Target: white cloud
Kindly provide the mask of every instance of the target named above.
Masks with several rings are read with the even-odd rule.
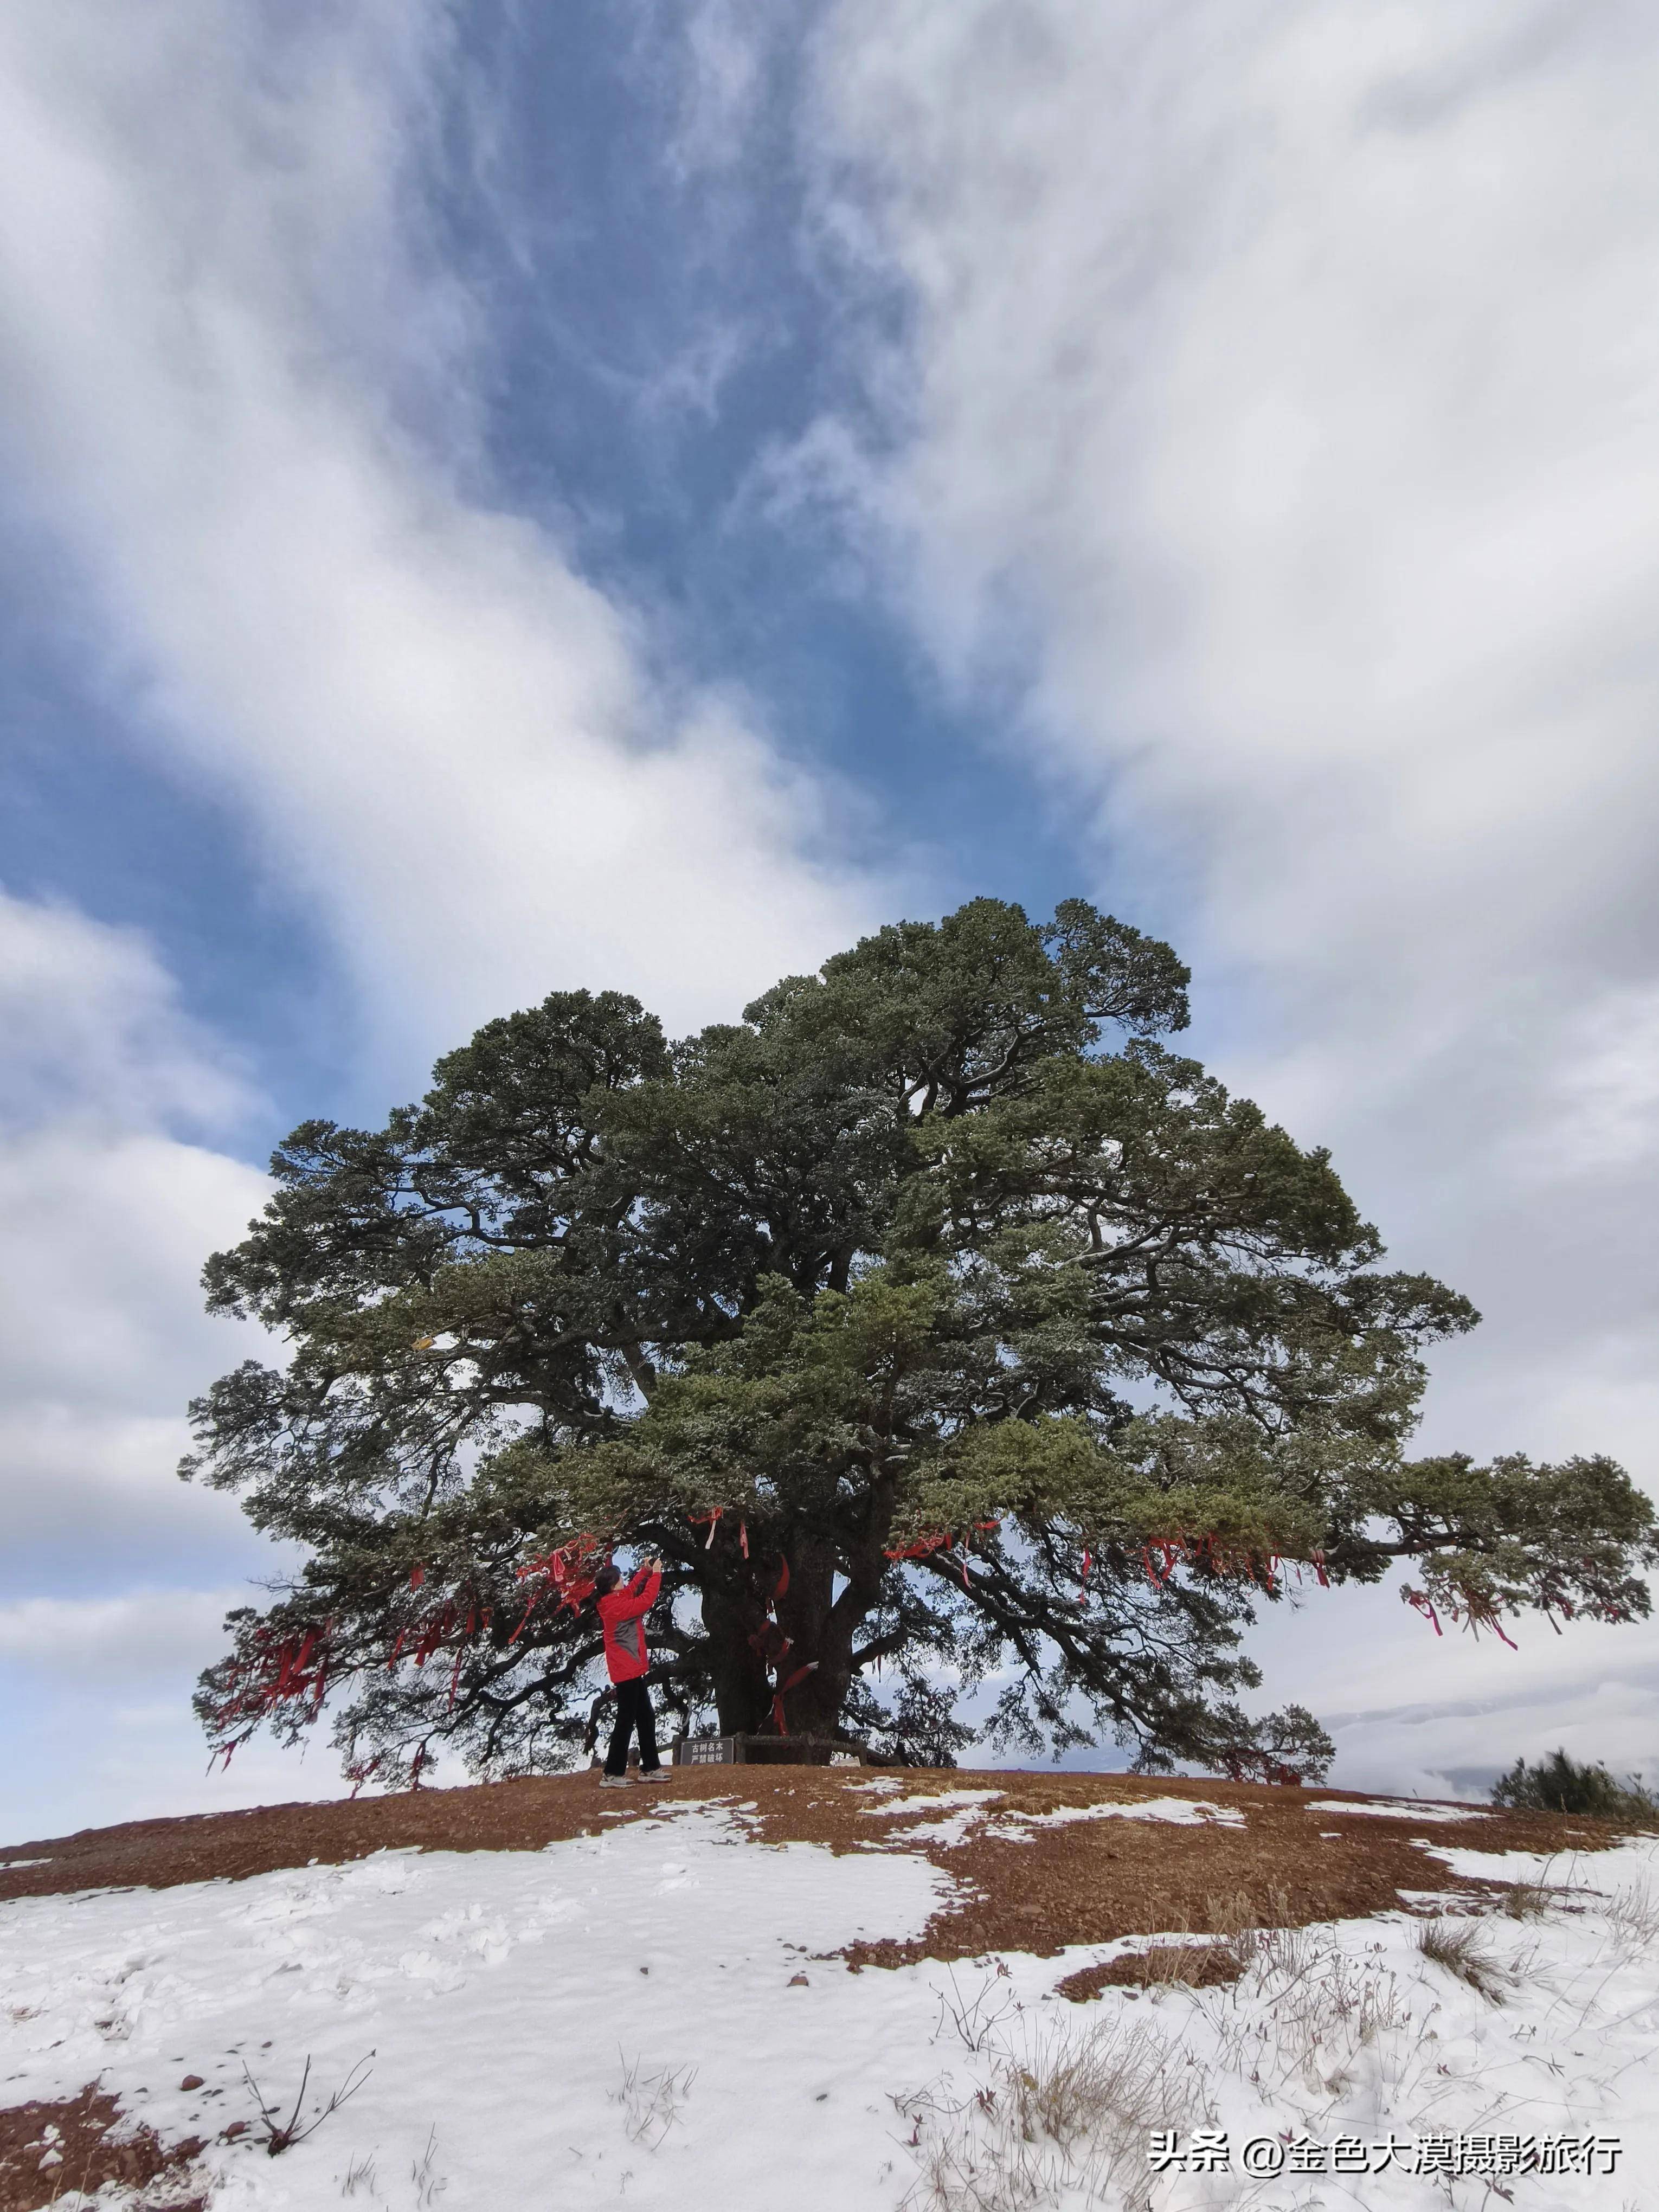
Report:
[[[825,21],[811,120],[824,236],[871,302],[861,366],[878,436],[830,423],[770,471],[781,496],[827,499],[854,528],[951,679],[1017,701],[1009,741],[1093,811],[1112,902],[1170,930],[1196,963],[1199,1037],[1224,1072],[1335,1158],[1402,1260],[1439,1271],[1477,1298],[1486,1328],[1439,1357],[1426,1441],[1475,1449],[1614,1449],[1651,1486],[1659,1460],[1654,1183],[1645,1171],[1659,1109],[1659,947],[1650,854],[1659,825],[1659,652],[1650,611],[1659,585],[1659,301],[1650,276],[1659,246],[1659,48],[1649,12],[1631,4],[1329,7],[1042,0],[998,9],[840,0]],[[1379,1620],[1369,1664],[1391,1671],[1410,1624]]]
[[[172,1134],[170,1124],[215,1132],[240,1120],[251,1101],[228,1054],[180,1011],[175,983],[141,935],[106,927],[64,906],[38,906],[0,894],[0,1028],[8,1040],[0,1100],[0,1219],[6,1226],[0,1280],[0,1478],[9,1575],[28,1572],[28,1561],[100,1578],[173,1555],[175,1570],[202,1553],[247,1553],[252,1547],[229,1500],[181,1487],[173,1472],[187,1443],[185,1404],[216,1371],[259,1348],[259,1332],[205,1316],[197,1279],[207,1251],[236,1238],[268,1194],[267,1179],[234,1157]]]
[[[224,1648],[221,1623],[228,1607],[248,1601],[246,1588],[228,1585],[207,1590],[143,1586],[103,1599],[35,1597],[0,1604],[0,1698],[7,1717],[3,1841],[13,1843],[93,1825],[345,1795],[337,1761],[325,1741],[313,1747],[308,1759],[259,1740],[242,1747],[229,1766],[208,1771],[209,1755],[189,1704],[195,1675]]]
[[[254,19],[216,0],[169,0],[139,16],[108,0],[71,26],[49,0],[25,0],[0,27],[0,186],[30,219],[8,227],[0,275],[14,457],[40,510],[74,545],[104,599],[159,753],[246,804],[290,887],[332,927],[340,957],[362,984],[371,1040],[394,1054],[403,1079],[475,1021],[567,983],[633,987],[679,1022],[705,1017],[842,942],[865,911],[864,893],[836,869],[823,793],[787,770],[729,700],[686,696],[647,670],[647,644],[629,615],[580,578],[548,534],[491,503],[468,397],[484,331],[430,251],[424,165],[434,158],[445,81],[465,69],[445,7],[374,5],[339,18]]]
[[[221,1128],[246,1112],[253,1102],[229,1054],[182,1011],[174,981],[140,934],[102,926],[65,905],[40,905],[0,890],[0,1030],[8,1045],[0,1066],[0,1124],[29,1126],[64,1115],[124,1128],[178,1121],[198,1128]]]
[[[248,1097],[227,1054],[179,1012],[173,982],[143,939],[63,908],[40,908],[0,896],[0,1021],[7,1037],[6,1082],[0,1094],[0,1218],[6,1225],[0,1279],[0,1589],[87,1593],[155,1577],[172,1586],[163,1623],[194,1619],[191,1583],[274,1562],[228,1498],[179,1485],[174,1469],[188,1442],[185,1405],[222,1369],[261,1349],[260,1331],[205,1317],[198,1279],[205,1254],[238,1237],[270,1189],[265,1178],[234,1157],[170,1133],[169,1122],[210,1130],[244,1114]],[[83,1645],[51,1632],[47,1615],[67,1601],[43,1595],[0,1604],[0,1658],[30,1649],[47,1672],[82,1667]],[[124,1598],[95,1601],[118,1613]],[[8,1730],[27,1723],[14,1707]]]
[[[233,1605],[246,1602],[246,1593],[233,1587],[216,1590],[142,1589],[94,1600],[40,1595],[0,1604],[0,1661],[40,1668],[77,1681],[97,1681],[118,1694],[134,1691],[153,1675],[187,1668],[192,1674],[216,1655],[223,1615]]]
[[[228,1361],[246,1348],[234,1326],[204,1316],[197,1279],[205,1255],[217,1244],[237,1240],[269,1193],[267,1179],[237,1160],[153,1133],[94,1134],[81,1127],[11,1138],[0,1146],[0,1212],[6,1220],[9,1263],[0,1286],[0,1393],[13,1406],[26,1394],[61,1399],[82,1412],[119,1406],[155,1413],[178,1409],[186,1376],[199,1374],[204,1360]]]
[[[360,994],[360,1086],[408,1088],[477,1021],[574,983],[634,988],[678,1024],[704,1018],[842,943],[866,915],[864,891],[836,864],[830,802],[769,749],[737,692],[687,692],[631,614],[584,582],[548,532],[502,509],[489,489],[475,398],[489,337],[480,311],[442,268],[429,185],[465,59],[441,0],[252,15],[219,0],[163,0],[142,14],[100,0],[73,25],[46,0],[26,0],[0,17],[0,189],[18,216],[0,240],[0,380],[12,498],[76,557],[89,599],[88,673],[167,771],[242,806],[283,891],[321,925]],[[264,1179],[222,1150],[249,1102],[231,1058],[181,1013],[171,980],[137,937],[14,900],[0,902],[0,1020],[16,1048],[1,1095],[0,1205],[9,1246],[0,1322],[0,1459],[11,1588],[114,1590],[117,1611],[53,1629],[23,1706],[12,1710],[14,1802],[121,1812],[127,1785],[153,1810],[203,1799],[181,1660],[175,1730],[122,1729],[59,1680],[88,1637],[124,1639],[134,1582],[173,1589],[198,1666],[217,1647],[218,1586],[275,1563],[225,1498],[176,1483],[185,1400],[259,1340],[200,1313],[199,1267],[263,1202]],[[264,1795],[293,1793],[286,1763],[265,1762]]]

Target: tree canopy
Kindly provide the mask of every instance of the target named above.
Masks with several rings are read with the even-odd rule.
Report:
[[[255,1317],[287,1340],[287,1366],[240,1365],[191,1408],[198,1448],[180,1471],[240,1494],[256,1526],[304,1547],[304,1563],[269,1607],[233,1614],[231,1653],[202,1679],[198,1711],[225,1754],[262,1723],[291,1738],[327,1711],[353,1774],[406,1779],[442,1743],[487,1775],[558,1767],[580,1753],[604,1686],[598,1619],[582,1598],[593,1560],[615,1548],[661,1554],[651,1680],[687,1728],[855,1734],[887,1758],[945,1764],[975,1735],[1039,1752],[1112,1736],[1151,1770],[1187,1761],[1243,1777],[1318,1774],[1331,1745],[1305,1711],[1249,1717],[1241,1631],[1297,1578],[1374,1583],[1409,1558],[1419,1610],[1479,1630],[1525,1608],[1617,1621],[1645,1613],[1658,1547],[1651,1505],[1610,1460],[1407,1458],[1431,1342],[1475,1323],[1468,1301],[1426,1275],[1392,1272],[1331,1167],[1162,1041],[1187,1025],[1187,972],[1169,947],[1076,900],[1039,926],[1016,906],[983,898],[936,923],[897,923],[681,1042],[626,995],[567,992],[488,1024],[436,1066],[431,1091],[373,1133],[307,1121],[276,1152],[276,1194],[241,1244],[207,1263],[210,1309]]]

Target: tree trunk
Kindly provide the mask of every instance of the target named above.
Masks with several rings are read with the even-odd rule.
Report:
[[[776,1734],[778,1706],[782,1707],[783,1733],[793,1735],[836,1734],[853,1679],[852,1653],[857,1631],[879,1595],[879,1583],[867,1592],[849,1584],[836,1596],[837,1553],[831,1545],[803,1544],[790,1561],[787,1588],[774,1602],[780,1568],[775,1560],[755,1561],[737,1587],[725,1575],[712,1574],[702,1589],[702,1610],[720,1733]]]

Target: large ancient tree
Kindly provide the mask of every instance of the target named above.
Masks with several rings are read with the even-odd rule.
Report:
[[[1075,901],[1040,927],[1013,906],[982,899],[936,925],[896,925],[678,1044],[631,998],[576,992],[489,1024],[437,1066],[432,1091],[374,1133],[307,1122],[276,1154],[277,1193],[242,1245],[208,1262],[210,1306],[259,1318],[292,1348],[286,1369],[243,1364],[192,1408],[200,1446],[184,1472],[241,1494],[256,1525],[305,1547],[305,1564],[270,1607],[233,1615],[233,1652],[203,1679],[198,1709],[225,1752],[262,1723],[290,1738],[326,1710],[354,1772],[397,1779],[446,1743],[489,1775],[558,1767],[580,1747],[604,1678],[584,1570],[602,1547],[659,1552],[666,1575],[650,1630],[661,1695],[691,1728],[856,1733],[892,1758],[945,1763],[977,1728],[1036,1751],[1111,1734],[1150,1768],[1186,1760],[1240,1775],[1316,1775],[1329,1741],[1304,1711],[1248,1718],[1240,1629],[1296,1579],[1370,1583],[1412,1559],[1420,1608],[1479,1629],[1523,1607],[1618,1621],[1648,1611],[1642,1568],[1659,1559],[1651,1506],[1610,1461],[1407,1459],[1429,1341],[1474,1323],[1468,1304],[1430,1277],[1391,1273],[1330,1166],[1155,1039],[1185,1026],[1185,971],[1168,948]]]

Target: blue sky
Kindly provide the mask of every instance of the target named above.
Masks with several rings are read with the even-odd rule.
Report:
[[[197,1310],[196,1267],[257,1206],[269,1146],[301,1114],[376,1118],[479,1019],[565,984],[627,987],[688,1028],[885,919],[991,891],[1040,908],[1079,891],[1171,936],[1194,966],[1195,1048],[1337,1162],[1399,1255],[1468,1289],[1487,1324],[1437,1362],[1425,1439],[1480,1450],[1610,1449],[1646,1477],[1656,1437],[1652,1175],[1659,1048],[1653,893],[1656,514],[1659,41],[1640,7],[1248,4],[667,4],[235,9],[209,0],[63,11],[23,0],[0,29],[0,167],[19,222],[0,251],[0,988],[12,1050],[0,1139],[9,1243],[0,1357],[9,1541],[0,1559],[0,1741],[30,1829],[327,1787],[325,1759],[205,1783],[182,1698],[228,1597],[270,1564],[228,1506],[173,1482],[184,1400],[245,1347]],[[1602,1632],[1447,1659],[1389,1595],[1267,1625],[1272,1687],[1341,1716],[1340,1780],[1431,1788],[1561,1739],[1617,1764],[1659,1765],[1659,1638]]]

